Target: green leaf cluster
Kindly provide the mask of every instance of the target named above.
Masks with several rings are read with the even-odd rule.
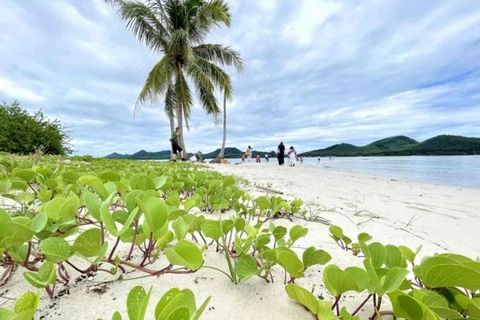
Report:
[[[155,309],[155,320],[198,320],[204,311],[210,300],[209,296],[197,310],[194,293],[188,289],[181,290],[177,288],[172,288],[163,295],[158,302]],[[144,320],[146,316],[146,310],[151,296],[152,288],[147,292],[145,290],[142,286],[137,286],[132,288],[127,297],[127,304],[128,320]],[[116,311],[111,320],[121,320],[122,318],[120,312]]]

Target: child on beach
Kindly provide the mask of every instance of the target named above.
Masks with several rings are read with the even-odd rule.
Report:
[[[297,153],[293,146],[291,146],[287,154],[289,159],[289,164],[291,167],[296,165],[296,161]]]
[[[261,162],[261,159],[260,154],[257,154],[256,158],[256,162],[259,163]]]
[[[248,145],[248,147],[245,153],[245,157],[248,161],[249,162],[250,162],[250,158],[253,150],[250,145],[249,147]]]

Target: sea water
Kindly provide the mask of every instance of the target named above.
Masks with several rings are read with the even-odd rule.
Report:
[[[304,165],[319,167],[330,169],[355,172],[373,176],[382,176],[393,179],[397,179],[417,181],[435,184],[474,188],[480,188],[480,155],[475,155],[471,156],[414,156],[380,157],[321,157],[319,163],[318,158],[304,158]]]

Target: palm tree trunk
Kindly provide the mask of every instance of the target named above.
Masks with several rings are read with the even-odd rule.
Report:
[[[169,117],[170,127],[170,137],[171,135],[174,131],[175,127],[174,129],[174,120],[172,116]],[[173,149],[171,146],[171,159],[174,159],[173,153]]]
[[[223,138],[221,150],[217,158],[223,159],[224,158],[226,139],[226,120],[227,116],[226,105],[227,97],[225,93],[224,96],[223,115]]]
[[[178,126],[180,129],[179,144],[183,151],[184,158],[188,159],[188,156],[184,141],[183,126],[183,110],[180,104],[177,108],[176,113],[177,111],[177,120]]]

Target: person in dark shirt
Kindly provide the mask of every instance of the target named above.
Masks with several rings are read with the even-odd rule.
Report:
[[[285,150],[285,146],[284,146],[283,142],[280,142],[280,143],[277,150],[277,157],[279,165],[283,165],[284,163]]]
[[[183,154],[183,150],[180,146],[179,144],[179,140],[180,132],[181,132],[179,127],[177,127],[174,132],[173,132],[170,140],[172,145],[173,155],[173,161],[176,161],[177,155],[178,152],[181,157],[182,161],[186,161]]]

